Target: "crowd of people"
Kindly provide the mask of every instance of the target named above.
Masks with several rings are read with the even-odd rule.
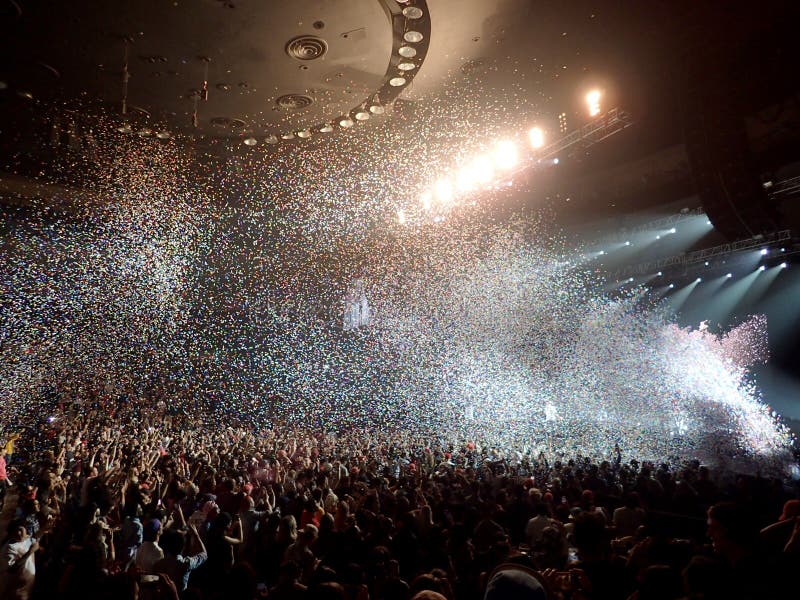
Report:
[[[265,427],[233,423],[163,399],[111,398],[98,394],[90,401],[75,403],[58,400],[27,427],[7,422],[0,468],[4,538],[0,555],[0,600],[26,598],[292,600],[296,599],[377,600],[653,599],[792,598],[793,566],[800,565],[800,495],[795,483],[779,479],[714,471],[694,461],[681,464],[640,463],[623,448],[610,448],[607,460],[577,456],[532,455],[491,446],[487,441],[434,439],[387,431],[312,431],[286,421]]]

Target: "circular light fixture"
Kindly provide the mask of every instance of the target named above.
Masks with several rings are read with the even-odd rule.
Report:
[[[156,134],[157,139],[166,140],[171,138],[172,136],[170,132],[165,130],[158,131]]]
[[[278,143],[278,139],[276,135],[272,134],[272,135],[267,136],[264,141],[269,144],[276,144]]]
[[[295,138],[295,134],[292,132],[288,132],[280,135],[281,139],[286,140],[290,140]]]
[[[297,132],[297,136],[302,139],[306,139],[311,137],[311,131],[309,130],[302,130]]]
[[[403,62],[398,64],[398,69],[401,71],[408,71],[412,70],[416,68],[416,64],[409,62]]]
[[[146,127],[141,129],[136,133],[141,137],[149,137],[153,133],[151,129]]]
[[[406,32],[403,37],[406,42],[413,43],[417,43],[423,40],[424,38],[423,34],[417,31],[410,30]]]
[[[390,78],[389,82],[391,86],[397,87],[402,86],[406,84],[406,79],[403,77],[395,77],[391,79]]]
[[[132,129],[130,125],[128,123],[117,128],[117,131],[124,134],[128,134],[132,133]]]
[[[376,115],[381,115],[385,113],[385,109],[384,106],[377,104],[370,106],[370,112],[371,112]]]
[[[345,117],[339,121],[339,125],[344,128],[349,128],[353,126],[354,122],[353,120],[348,117]]]
[[[416,56],[417,52],[415,48],[408,46],[401,46],[398,50],[399,55],[405,58],[412,58]]]
[[[252,137],[248,137],[243,140],[243,143],[248,146],[254,146],[258,143],[256,139]]]
[[[403,9],[402,13],[406,18],[414,20],[422,18],[424,13],[420,8],[411,6]]]
[[[538,126],[532,128],[529,132],[529,140],[531,145],[535,150],[544,146],[545,140],[544,130]]]
[[[369,119],[370,117],[370,113],[363,109],[361,110],[355,114],[355,119],[359,121],[365,121]]]
[[[333,126],[330,124],[326,124],[321,127],[319,131],[322,133],[329,133],[333,131]]]

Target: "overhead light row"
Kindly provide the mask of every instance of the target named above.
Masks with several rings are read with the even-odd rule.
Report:
[[[404,87],[408,82],[408,74],[417,68],[417,64],[410,60],[416,57],[418,53],[416,48],[409,44],[416,44],[424,40],[424,34],[412,28],[404,32],[402,37],[404,42],[397,50],[399,57],[406,59],[397,64],[398,73],[391,75],[388,80],[388,84],[393,87]],[[373,116],[384,115],[386,110],[376,93],[373,98],[372,102],[366,102],[353,113],[345,115],[335,121],[341,129],[350,129],[358,122],[368,121]],[[421,19],[424,15],[424,11],[416,6],[405,6],[401,13],[410,21]],[[296,138],[307,139],[313,135],[311,128],[299,131],[282,134],[281,139],[288,140]],[[335,128],[332,121],[318,128],[318,133],[332,133]],[[259,141],[253,136],[243,139],[244,144],[248,146],[255,146]],[[266,143],[275,144],[278,140],[274,135],[265,139]],[[399,0],[402,5],[409,2],[403,2]]]
[[[438,178],[430,188],[422,193],[419,199],[421,208],[425,211],[440,211],[454,205],[459,195],[467,193],[492,184],[517,167],[520,162],[520,150],[518,144],[507,139],[497,141],[491,150],[474,157],[452,175]],[[531,129],[528,134],[528,140],[532,149],[539,149],[545,145],[545,134],[543,129],[537,126]],[[402,224],[406,219],[398,219]]]

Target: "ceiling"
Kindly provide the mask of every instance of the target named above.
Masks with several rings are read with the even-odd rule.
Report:
[[[386,116],[355,124],[357,129],[392,123],[393,100],[446,113],[449,104],[480,97],[484,105],[507,104],[493,115],[507,115],[508,125],[528,119],[549,120],[555,130],[558,115],[565,113],[571,131],[586,121],[585,92],[596,85],[604,90],[604,107],[621,106],[633,115],[637,125],[579,157],[574,166],[580,177],[639,161],[682,143],[685,99],[695,79],[712,78],[722,70],[742,96],[745,88],[777,89],[775,85],[747,85],[764,66],[775,65],[783,71],[793,60],[773,61],[749,42],[774,37],[793,39],[790,30],[797,8],[778,0],[765,0],[757,5],[719,0],[572,0],[567,3],[521,0],[142,0],[128,2],[0,0],[0,160],[27,143],[34,153],[43,144],[25,129],[32,118],[66,109],[87,119],[102,113],[131,126],[130,131],[168,132],[169,136],[237,144],[249,139],[281,141],[280,136],[309,130],[321,144],[320,125],[337,122],[366,104],[386,104]],[[397,50],[411,27],[424,32],[415,57],[404,59]],[[421,8],[422,19],[405,18],[402,9]],[[26,171],[15,161],[0,161],[0,169]],[[314,38],[292,53],[292,42],[304,36]],[[388,84],[397,75],[406,79],[398,88]],[[412,71],[400,71],[400,62],[412,62]],[[739,76],[736,69],[754,57]]]
[[[396,72],[391,11],[418,4],[430,20],[430,48],[414,61],[420,75],[399,91],[402,98],[421,101],[464,79],[482,78],[487,87],[514,88],[536,103],[557,102],[571,109],[582,87],[602,83],[612,92],[619,85],[636,85],[630,48],[637,44],[639,51],[634,63],[654,59],[654,49],[675,21],[673,3],[655,2],[646,11],[620,3],[573,1],[566,7],[529,0],[449,0],[397,2],[393,0],[294,0],[290,2],[255,0],[141,0],[134,2],[0,0],[0,80],[12,91],[39,100],[97,99],[113,111],[122,113],[125,98],[127,118],[144,118],[177,132],[216,137],[234,137],[300,130],[337,119],[370,98]],[[301,36],[315,38],[301,49],[321,55],[311,60],[299,60],[287,46]],[[129,75],[126,92],[123,88],[125,64]]]

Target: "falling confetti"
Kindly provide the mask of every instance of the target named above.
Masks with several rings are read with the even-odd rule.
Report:
[[[677,328],[659,308],[643,303],[637,290],[613,297],[550,223],[546,212],[497,219],[491,202],[505,193],[500,185],[471,195],[433,216],[419,207],[419,195],[438,180],[437,169],[467,160],[472,151],[471,112],[422,140],[421,134],[444,115],[434,110],[404,129],[376,129],[377,135],[344,137],[324,147],[280,149],[269,155],[252,152],[203,168],[197,156],[176,143],[98,135],[99,158],[81,164],[84,194],[63,214],[42,206],[6,210],[3,220],[0,278],[4,300],[0,313],[0,394],[17,422],[33,421],[55,393],[77,397],[108,388],[146,396],[157,390],[193,401],[194,407],[222,422],[268,427],[278,419],[299,426],[347,429],[403,430],[453,443],[474,439],[483,446],[527,452],[605,457],[617,442],[627,455],[656,460],[689,458],[782,468],[791,458],[792,437],[763,404],[746,366],[764,358],[766,321],[757,318],[723,336]],[[362,281],[371,311],[369,327],[342,331],[343,298],[354,280]],[[74,164],[53,172],[74,177]],[[354,168],[351,156],[365,157]]]

